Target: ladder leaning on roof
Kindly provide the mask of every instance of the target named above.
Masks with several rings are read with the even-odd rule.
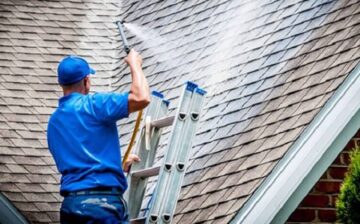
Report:
[[[206,92],[202,89],[192,82],[187,82],[180,100],[179,106],[175,115],[166,117],[168,110],[169,101],[165,100],[162,94],[155,92],[152,93],[152,100],[146,111],[145,120],[145,126],[142,130],[139,141],[137,142],[136,153],[141,157],[141,162],[133,164],[130,174],[128,178],[129,188],[125,195],[126,200],[129,202],[129,212],[131,223],[170,223],[174,213],[178,197],[180,193],[182,182],[185,175],[185,171],[196,128],[203,102]],[[160,167],[153,167],[155,156],[161,133],[163,128],[172,125],[172,129],[164,156],[164,161]],[[147,182],[149,177],[159,175],[151,201],[149,203],[149,211],[145,217],[139,217],[141,206],[145,193]]]

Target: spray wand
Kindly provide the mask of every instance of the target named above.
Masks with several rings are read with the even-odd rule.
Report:
[[[122,165],[123,169],[125,169],[125,165],[135,141],[136,136],[139,128],[142,116],[143,110],[140,110],[139,112],[136,120],[134,129],[128,146],[122,161]],[[130,51],[130,47],[129,44],[125,35],[124,28],[123,23],[124,25],[124,21],[117,21],[116,24],[118,28],[120,34],[124,47],[125,52],[126,52],[128,55]]]
[[[116,23],[121,37],[124,47],[125,52],[128,54],[129,54],[130,50],[129,44],[125,35],[124,30],[124,21],[117,21]]]

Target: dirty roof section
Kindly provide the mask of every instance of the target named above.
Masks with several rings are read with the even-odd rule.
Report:
[[[187,80],[193,80],[207,87],[208,95],[195,140],[191,158],[176,211],[175,223],[226,223],[231,220],[307,126],[329,98],[359,61],[359,40],[360,4],[356,1],[308,0],[281,1],[263,0],[221,1],[129,1],[124,16],[129,22],[153,28],[147,30],[152,41],[142,42],[141,38],[135,37],[129,41],[143,53],[145,71],[153,88],[162,91],[171,101],[172,109],[177,105],[182,84]],[[130,81],[127,76],[119,75],[114,84],[121,91],[127,88],[126,82]],[[124,135],[125,143],[129,135]],[[163,136],[167,139],[168,133]]]
[[[93,79],[95,89],[108,90],[111,76],[119,60],[119,52],[115,47],[120,45],[114,41],[116,32],[113,22],[119,12],[118,1],[89,1],[85,3],[80,1],[32,1],[6,0],[0,2],[0,190],[24,215],[29,221],[47,223],[59,221],[59,212],[61,198],[58,192],[59,175],[47,147],[46,130],[49,115],[57,105],[60,92],[56,77],[56,68],[58,61],[66,55],[73,54],[84,56],[97,71]]]
[[[144,56],[144,69],[152,88],[161,91],[170,99],[172,110],[177,105],[181,86],[188,79],[207,87],[208,92],[203,113],[194,143],[191,159],[176,211],[175,223],[226,223],[232,219],[297,138],[358,62],[359,56],[360,3],[348,0],[292,0],[274,0],[154,1],[125,1],[121,7],[118,0],[46,1],[5,0],[0,4],[0,191],[32,222],[57,222],[60,198],[58,191],[59,176],[47,148],[45,131],[48,117],[57,105],[57,99],[61,94],[56,82],[56,64],[66,54],[78,54],[87,58],[97,71],[94,80],[96,91],[127,91],[131,80],[127,69],[121,60],[120,45],[114,23],[122,8],[122,18],[129,22],[151,28],[145,33],[153,37],[151,41],[143,42],[128,32],[130,42]],[[130,120],[122,122],[121,130],[123,147],[127,144],[133,125]],[[168,136],[168,130],[164,135],[164,141]]]

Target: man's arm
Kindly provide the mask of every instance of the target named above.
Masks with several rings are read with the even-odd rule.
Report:
[[[142,109],[146,107],[150,102],[150,93],[148,84],[142,69],[142,59],[139,53],[137,52],[133,49],[132,48],[130,52],[128,55],[125,59],[130,68],[130,70],[132,78],[132,82],[129,94],[129,98],[128,107],[129,113],[137,111]]]

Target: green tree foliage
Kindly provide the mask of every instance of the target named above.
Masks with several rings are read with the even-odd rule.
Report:
[[[350,165],[344,181],[341,187],[339,197],[336,204],[337,212],[338,217],[340,222],[347,224],[355,224],[360,223],[360,151],[359,147],[355,147],[357,148],[352,152],[350,157],[351,159]]]

